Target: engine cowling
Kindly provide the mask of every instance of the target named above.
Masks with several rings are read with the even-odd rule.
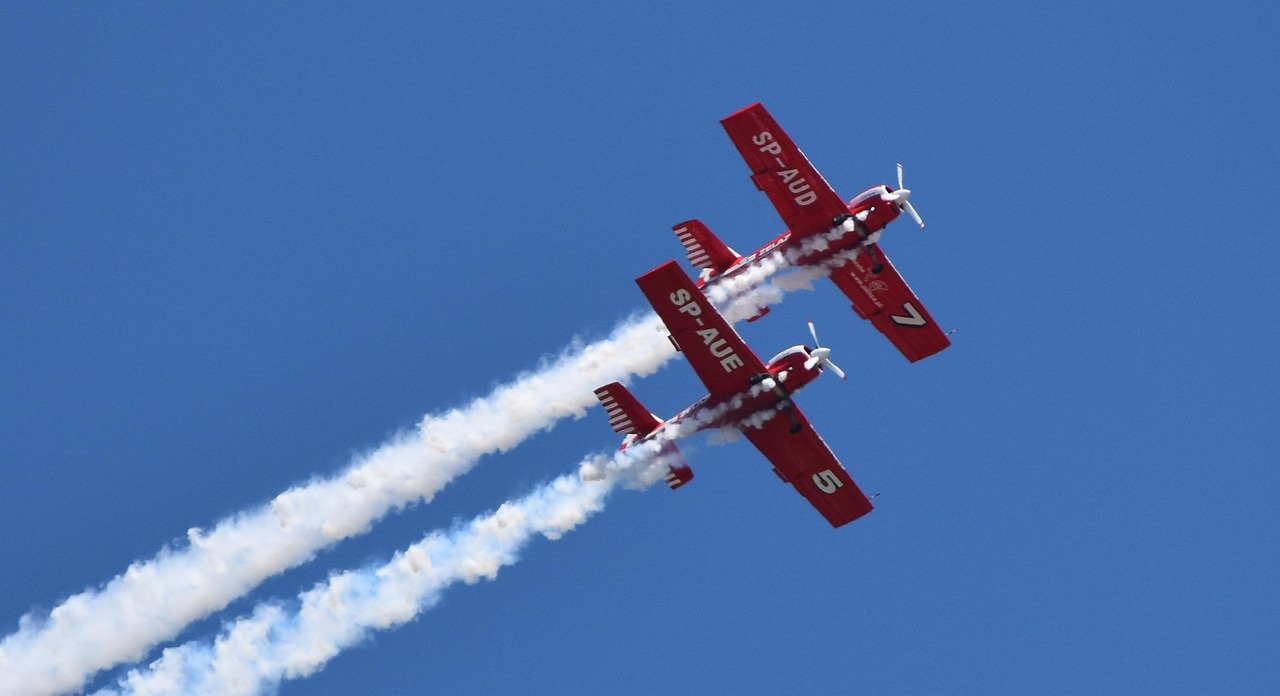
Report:
[[[769,375],[789,392],[793,392],[805,385],[819,374],[818,369],[810,370],[805,368],[805,364],[810,356],[810,349],[802,344],[787,349],[772,358],[767,364]]]

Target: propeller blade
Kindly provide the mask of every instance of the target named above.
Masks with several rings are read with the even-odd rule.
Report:
[[[808,322],[811,334],[814,340],[815,347],[809,351],[809,357],[804,364],[804,369],[811,371],[816,367],[820,366],[824,369],[829,368],[838,376],[842,379],[846,379],[845,373],[829,359],[831,349],[820,345],[813,320]]]
[[[903,210],[910,214],[920,227],[924,229],[925,224],[920,216],[909,201],[903,201],[902,206]]]
[[[845,380],[847,379],[846,375],[842,369],[838,367],[835,363],[828,359],[824,361],[826,367],[829,367],[840,379]]]
[[[903,164],[897,163],[898,187],[897,194],[895,201],[901,210],[908,213],[917,223],[921,228],[925,228],[925,223],[909,201],[912,192],[904,186],[904,179]]]

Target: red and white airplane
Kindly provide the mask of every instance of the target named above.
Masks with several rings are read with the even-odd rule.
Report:
[[[829,360],[830,348],[814,346],[797,345],[778,354],[766,365],[758,358],[675,261],[669,261],[636,279],[638,284],[671,334],[670,338],[709,390],[709,394],[666,422],[646,410],[620,383],[610,383],[594,392],[608,413],[610,425],[625,437],[622,450],[647,440],[659,443],[668,470],[666,481],[673,490],[692,480],[693,473],[677,452],[673,440],[709,428],[735,427],[743,433],[771,463],[782,481],[790,483],[836,528],[870,512],[873,506],[790,398],[826,368],[842,378],[845,374]]]
[[[923,221],[910,203],[911,191],[903,186],[903,168],[898,164],[898,189],[883,185],[872,187],[845,203],[760,103],[753,104],[720,121],[752,172],[752,180],[767,196],[790,229],[745,258],[726,245],[697,219],[678,224],[673,229],[686,250],[690,263],[703,271],[698,285],[710,285],[741,272],[767,253],[782,252],[797,266],[829,264],[831,280],[852,300],[856,314],[870,320],[912,363],[945,349],[951,343],[877,244],[885,226],[905,211],[923,228]],[[769,310],[765,307],[749,320],[757,319]]]

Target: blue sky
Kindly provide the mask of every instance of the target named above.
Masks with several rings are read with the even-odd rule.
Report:
[[[1265,3],[1122,5],[765,4],[659,3],[631,9],[556,3],[453,6],[6,6],[0,36],[0,613],[5,635],[69,595],[103,583],[177,539],[346,463],[422,418],[482,395],[577,339],[597,340],[644,302],[632,279],[681,251],[669,227],[695,215],[744,253],[782,230],[717,121],[761,100],[844,197],[891,179],[900,160],[928,229],[893,223],[881,244],[956,343],[941,355],[910,365],[827,284],[790,296],[765,319],[738,329],[764,357],[805,339],[812,318],[850,380],[818,380],[796,400],[863,489],[882,494],[872,515],[833,532],[746,443],[684,447],[698,478],[682,490],[617,491],[603,512],[559,541],[538,540],[493,582],[454,588],[410,626],[381,633],[279,693],[1127,693],[1273,693],[1280,687],[1277,522],[1276,238],[1276,9]],[[489,510],[618,443],[599,409],[482,462],[428,505],[415,506],[272,580],[174,641],[202,640],[264,599],[291,597],[334,571],[383,561],[427,532]],[[688,366],[675,362],[632,388],[651,410],[668,416],[703,394]]]

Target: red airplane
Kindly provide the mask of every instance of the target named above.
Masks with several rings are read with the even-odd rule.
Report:
[[[826,368],[844,379],[844,373],[829,360],[830,348],[820,347],[811,322],[815,348],[797,345],[779,353],[766,365],[757,357],[675,261],[669,261],[636,279],[638,284],[666,326],[677,350],[683,353],[710,393],[665,423],[642,406],[620,383],[610,383],[594,392],[608,413],[610,425],[625,437],[621,450],[646,441],[656,441],[668,467],[666,481],[673,490],[692,480],[693,473],[677,452],[673,440],[704,429],[733,427],[741,431],[771,463],[782,481],[790,483],[836,528],[872,511],[870,502],[790,398]]]
[[[923,228],[923,221],[910,203],[911,191],[903,186],[902,166],[898,164],[898,189],[883,184],[867,190],[845,203],[760,103],[753,104],[720,121],[752,172],[752,181],[767,195],[789,229],[749,256],[741,256],[716,237],[705,224],[695,219],[676,225],[673,229],[684,246],[691,264],[702,270],[698,285],[713,285],[740,272],[769,252],[781,252],[796,266],[826,264],[832,280],[852,301],[857,315],[872,322],[912,363],[949,347],[951,343],[877,244],[885,226],[905,211]],[[753,321],[769,311],[766,306],[748,320]]]

